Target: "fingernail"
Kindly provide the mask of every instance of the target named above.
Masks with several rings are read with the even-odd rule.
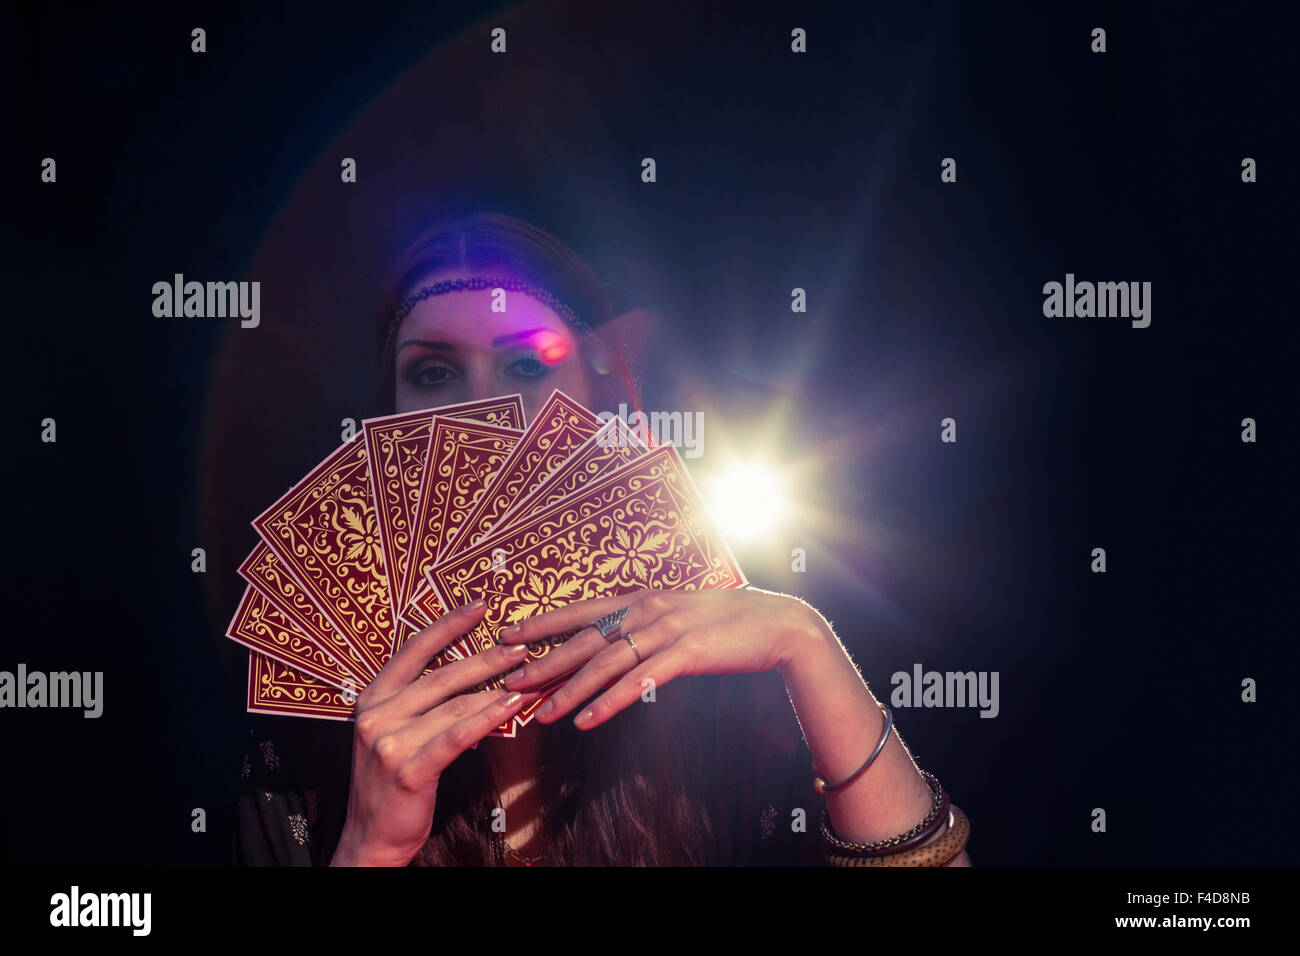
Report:
[[[480,597],[467,605],[467,610],[476,610],[485,606],[486,602],[485,599]]]
[[[529,649],[527,644],[520,644],[508,646],[505,652],[506,656],[513,658],[521,657],[527,654]]]
[[[592,720],[594,715],[592,709],[587,709],[574,720],[575,726],[581,727]]]
[[[553,701],[547,701],[538,711],[536,715],[539,718],[547,717],[555,709],[555,705]]]
[[[507,688],[515,687],[525,682],[524,673],[524,668],[507,674],[504,679],[504,683]]]
[[[516,623],[509,626],[501,630],[500,634],[503,636],[507,636],[518,632],[520,628],[520,624]]]
[[[522,699],[522,695],[520,692],[516,692],[502,702],[503,707],[511,707],[517,704]]]

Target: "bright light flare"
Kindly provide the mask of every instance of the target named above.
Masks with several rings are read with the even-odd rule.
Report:
[[[538,330],[531,338],[531,344],[538,352],[542,361],[548,365],[556,365],[563,361],[570,353],[570,346],[560,334],[550,330]]]
[[[751,540],[773,531],[780,523],[787,509],[786,491],[784,482],[774,467],[758,462],[744,462],[728,467],[706,483],[710,509],[725,537],[740,540]]]

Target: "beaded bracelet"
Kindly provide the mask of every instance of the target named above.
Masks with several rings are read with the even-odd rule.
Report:
[[[936,840],[926,845],[912,848],[904,852],[872,857],[826,854],[829,865],[845,867],[880,866],[910,866],[931,867],[944,866],[957,857],[966,846],[970,835],[970,823],[963,811],[957,805],[951,804],[947,830]]]

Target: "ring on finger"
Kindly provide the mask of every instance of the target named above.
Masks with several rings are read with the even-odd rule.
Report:
[[[612,643],[620,637],[620,630],[621,624],[631,606],[625,606],[598,619],[590,625],[596,628],[607,643]]]
[[[636,644],[633,640],[631,632],[629,632],[621,637],[627,642],[634,652],[638,664],[642,663],[642,657]]]

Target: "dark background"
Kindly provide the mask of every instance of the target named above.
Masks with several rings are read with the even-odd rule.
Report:
[[[371,380],[355,355],[369,334],[366,304],[387,262],[428,216],[450,205],[478,204],[530,218],[574,244],[612,278],[622,308],[652,307],[665,317],[644,383],[649,408],[712,408],[709,426],[787,415],[771,436],[785,459],[821,464],[802,500],[824,517],[737,554],[756,585],[800,593],[832,621],[879,697],[899,669],[999,671],[1002,712],[895,709],[901,735],[971,817],[977,864],[1294,864],[1298,841],[1286,819],[1294,784],[1295,381],[1293,179],[1294,53],[1277,14],[1248,4],[1226,13],[1168,4],[818,6],[744,3],[723,5],[501,4],[474,10],[430,4],[170,6],[156,10],[51,3],[8,14],[10,246],[4,406],[11,416],[1,669],[105,671],[105,716],[92,721],[73,711],[0,711],[3,763],[0,859],[16,864],[225,864],[245,731],[242,649],[221,636],[241,587],[233,570],[255,540],[247,522],[337,444],[340,418],[359,415]],[[263,280],[262,328],[241,331],[236,320],[154,318],[150,286],[177,271],[197,280]],[[1152,281],[1152,321],[1044,318],[1041,287],[1070,271],[1081,280]],[[507,57],[487,53],[490,26],[508,29]],[[338,160],[358,156],[360,183],[338,183]],[[787,570],[792,546],[809,549],[808,573]],[[939,443],[940,418],[958,419],[958,444]],[[809,313],[790,314],[791,287],[808,289]],[[791,27],[808,29],[809,53],[789,52]],[[189,53],[191,27],[208,29],[208,53]],[[1092,27],[1108,29],[1108,53],[1089,53]],[[940,183],[939,161],[957,158],[959,183]],[[58,160],[58,184],[38,181],[43,157]],[[639,182],[644,155],[658,159],[658,183]],[[193,547],[208,548],[207,575],[190,573]],[[208,833],[190,833],[191,808],[207,808]],[[1108,574],[1088,572],[1095,546],[1107,548]],[[1240,182],[1242,157],[1258,160],[1259,183]],[[1242,678],[1259,681],[1259,703],[1240,702]],[[58,420],[58,443],[39,442],[42,418]],[[1108,833],[1090,832],[1091,808],[1107,809]],[[1258,444],[1238,440],[1246,416],[1258,421]],[[257,722],[293,734],[292,719]]]

